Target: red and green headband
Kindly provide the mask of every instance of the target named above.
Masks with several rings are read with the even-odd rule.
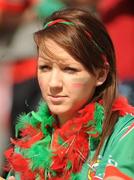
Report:
[[[46,28],[56,24],[59,23],[69,25],[75,25],[75,24],[66,20],[62,19],[58,19],[56,20],[50,21],[44,25],[44,29],[46,29]]]

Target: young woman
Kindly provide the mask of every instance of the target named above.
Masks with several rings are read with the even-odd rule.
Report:
[[[10,139],[15,147],[5,152],[10,165],[9,177],[13,172],[16,180],[66,180],[95,180],[100,179],[111,180],[132,180],[134,176],[134,149],[132,145],[134,137],[134,108],[130,106],[125,98],[118,96],[114,49],[110,38],[102,24],[87,12],[79,9],[67,9],[57,12],[47,19],[42,30],[35,33],[35,39],[38,49],[38,62],[37,69],[38,79],[44,101],[40,105],[38,111],[21,116],[16,128],[16,135],[19,139]]]

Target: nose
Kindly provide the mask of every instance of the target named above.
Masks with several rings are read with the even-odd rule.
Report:
[[[53,91],[57,92],[62,89],[62,77],[60,71],[61,70],[54,68],[56,69],[52,69],[51,72],[49,82],[49,87],[51,91]]]

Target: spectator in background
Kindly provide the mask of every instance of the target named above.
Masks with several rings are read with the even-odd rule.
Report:
[[[101,15],[102,19],[106,26],[110,34],[112,39],[115,46],[117,59],[117,70],[120,82],[120,84],[119,88],[121,92],[122,93],[127,97],[130,103],[134,105],[134,54],[134,5],[134,1],[132,0],[101,0],[98,7],[100,15]]]

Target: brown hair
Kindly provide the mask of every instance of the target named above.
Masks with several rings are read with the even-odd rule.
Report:
[[[111,111],[112,105],[117,95],[117,80],[116,76],[115,55],[114,48],[111,40],[105,28],[102,23],[90,14],[89,12],[82,10],[74,8],[62,10],[54,13],[46,20],[45,24],[51,21],[57,20],[58,19],[62,19],[71,22],[75,25],[69,25],[57,23],[56,24],[41,30],[35,33],[35,40],[38,47],[39,47],[41,43],[45,42],[45,39],[51,39],[67,51],[70,55],[83,64],[86,69],[90,72],[94,74],[95,70],[98,69],[105,68],[104,58],[104,55],[109,65],[109,70],[106,81],[101,86],[97,87],[94,96],[94,100],[98,100],[101,98],[103,101],[105,115],[105,119],[103,125],[103,131],[101,140],[95,155],[94,159],[96,159],[99,152],[103,144],[105,139],[111,134],[116,121],[117,121],[118,115],[117,113],[112,113]],[[91,38],[85,33],[88,32],[91,36]]]

